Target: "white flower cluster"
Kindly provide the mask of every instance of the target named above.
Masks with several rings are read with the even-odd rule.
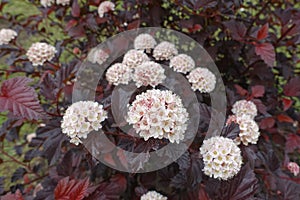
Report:
[[[123,60],[123,64],[127,65],[128,66],[133,69],[134,68],[143,63],[150,60],[148,56],[144,53],[141,51],[136,50],[132,49],[134,50],[130,50],[124,55]]]
[[[52,5],[53,3],[54,5],[55,0],[40,0],[41,5],[45,7],[48,7]]]
[[[56,0],[56,3],[59,5],[61,5],[65,6],[70,4],[70,0]]]
[[[96,49],[94,48],[88,55],[87,59],[89,59],[87,60],[93,63],[98,63],[100,65],[104,63],[109,57],[109,56],[104,50],[100,49]]]
[[[244,100],[240,100],[240,101],[235,102],[232,108],[232,113],[233,113],[238,116],[245,115],[246,115],[253,119],[257,114],[257,109],[255,104],[251,101]]]
[[[101,19],[104,15],[106,13],[110,11],[114,11],[115,7],[115,4],[112,2],[108,1],[104,1],[101,3],[100,4],[98,8],[98,13],[100,18],[101,16]]]
[[[176,49],[175,45],[169,42],[165,41],[163,41],[154,48],[153,53],[153,57],[157,60],[169,60],[173,57],[178,54],[178,50]]]
[[[216,83],[216,78],[214,74],[212,72],[205,68],[202,68],[198,67],[193,70],[187,75],[188,81],[192,84],[192,88],[194,91],[199,90],[200,92],[207,93],[211,92],[214,90]]]
[[[106,73],[106,78],[109,83],[115,85],[124,84],[128,84],[131,79],[131,73],[132,73],[130,68],[126,65],[121,63],[117,63],[108,68],[108,69]]]
[[[166,77],[164,73],[165,70],[161,66],[161,65],[152,61],[147,61],[149,62],[145,62],[137,66],[134,71],[133,78],[137,87],[150,85],[150,86],[154,87],[163,82]]]
[[[258,124],[252,119],[246,116],[242,116],[237,116],[237,122],[239,125],[240,131],[239,135],[236,139],[237,143],[241,142],[245,145],[247,146],[249,143],[254,144],[256,144],[260,135],[259,128]]]
[[[71,138],[70,142],[77,145],[81,142],[80,138],[85,139],[90,132],[94,130],[97,131],[102,127],[101,123],[107,118],[107,112],[102,108],[104,107],[96,102],[88,101],[81,101],[74,103],[67,109],[65,115],[64,113],[62,124],[61,123],[62,132],[66,134]]]
[[[235,140],[239,145],[242,141],[242,143],[247,146],[249,143],[252,144],[256,144],[260,135],[259,128],[258,124],[254,121],[254,119],[257,114],[257,110],[256,106],[253,102],[245,100],[241,100],[236,102],[233,106],[232,111],[235,114],[228,117],[226,125],[228,125],[233,122],[238,124],[240,129],[240,131],[239,135]]]
[[[0,32],[0,45],[7,44],[16,37],[17,37],[17,32],[11,29],[1,29]]]
[[[32,44],[30,48],[28,50],[26,54],[29,60],[32,62],[33,66],[43,65],[45,63],[43,62],[50,61],[55,55],[56,51],[55,47],[52,46],[46,43],[42,43],[39,42]]]
[[[174,71],[186,74],[188,72],[192,70],[195,66],[195,62],[192,57],[189,56],[185,54],[180,54],[174,57],[170,60],[170,67],[174,69]]]
[[[178,143],[184,139],[184,134],[187,128],[188,114],[187,110],[185,109],[179,96],[178,96],[170,91],[163,91],[154,89],[152,90],[148,90],[145,92],[136,96],[136,98],[133,102],[129,107],[128,117],[126,119],[129,124],[133,124],[133,127],[140,136],[147,140],[151,137],[160,139],[164,138],[168,139],[172,143],[176,142]]]
[[[154,38],[149,34],[143,33],[144,34],[140,34],[135,38],[134,43],[134,48],[138,50],[143,50],[144,52],[144,50],[148,53],[150,53],[153,48],[154,50],[155,45],[157,44]]]
[[[211,177],[218,179],[227,180],[231,178],[237,174],[241,170],[242,160],[241,151],[237,145],[235,144],[233,140],[219,136],[217,136],[204,140],[203,144],[200,149],[200,153],[203,157],[204,165],[205,165],[203,170],[205,174]]]
[[[167,197],[166,197],[155,191],[148,191],[147,193],[141,196],[141,200],[167,200]]]

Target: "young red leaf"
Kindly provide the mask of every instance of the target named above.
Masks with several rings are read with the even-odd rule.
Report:
[[[294,121],[292,118],[284,114],[280,114],[276,116],[278,117],[277,118],[279,122],[284,122],[293,123]]]
[[[284,90],[284,94],[287,96],[300,96],[300,79],[299,77],[295,77],[291,79],[290,79],[288,83],[285,85]]]
[[[23,196],[22,195],[22,194],[19,189],[13,194],[11,193],[6,194],[6,195],[1,197],[0,199],[3,200],[24,200]]]
[[[269,26],[268,23],[266,24],[262,27],[261,28],[257,33],[257,40],[261,40],[266,38],[268,35]]]
[[[76,17],[80,17],[80,7],[77,0],[74,0],[72,6],[72,16]]]
[[[252,96],[255,97],[262,97],[264,95],[265,91],[265,87],[261,85],[255,85],[257,86],[252,86],[251,88],[252,92]]]
[[[59,181],[56,187],[54,192],[55,198],[57,200],[82,200],[88,192],[87,191],[89,185],[89,181],[88,179],[80,180],[70,180],[69,177],[65,177]]]
[[[299,136],[294,134],[290,134],[286,139],[286,148],[285,146],[287,153],[293,152],[295,149],[299,149],[300,147],[300,138]]]
[[[275,51],[273,45],[269,43],[261,43],[263,44],[258,44],[255,46],[255,50],[256,54],[260,56],[265,63],[269,66],[272,67],[274,66],[275,58]]]
[[[283,110],[285,111],[289,109],[293,103],[293,100],[285,98],[282,99],[283,106]]]
[[[8,110],[18,117],[31,120],[36,120],[41,119],[44,112],[40,104],[34,89],[31,87],[27,86],[28,83],[32,81],[32,80],[26,77],[16,77],[8,80],[4,81],[1,87],[0,102],[1,108],[0,106],[0,111]]]
[[[248,93],[249,92],[240,86],[236,84],[234,86],[236,89],[238,94],[242,96],[246,96]]]

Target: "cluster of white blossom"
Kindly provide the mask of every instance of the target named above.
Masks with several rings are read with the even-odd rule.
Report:
[[[257,108],[255,104],[251,101],[244,100],[240,100],[240,101],[235,102],[232,108],[232,113],[233,113],[238,116],[245,115],[246,115],[253,119],[257,114]]]
[[[254,118],[257,114],[257,110],[256,106],[253,102],[245,100],[241,100],[236,102],[233,106],[232,111],[234,115],[229,116],[227,120],[226,125],[228,125],[233,122],[238,124],[239,126],[240,131],[238,136],[235,140],[238,144],[242,143],[247,146],[249,144],[256,144],[260,135],[259,128],[258,124],[254,121]]]
[[[163,91],[154,89],[152,90],[148,90],[145,92],[136,96],[136,98],[130,106],[129,104],[129,110],[127,119],[126,119],[129,124],[133,124],[133,127],[140,136],[146,140],[148,140],[150,137],[162,139],[163,138],[167,138],[172,143],[176,142],[178,143],[184,139],[184,134],[187,128],[188,114],[187,110],[185,109],[179,96],[178,96],[170,91]]]
[[[115,4],[112,2],[108,1],[104,1],[102,2],[101,2],[98,8],[98,13],[100,18],[101,16],[101,19],[104,15],[106,13],[110,11],[114,11],[115,7]]]
[[[143,63],[150,60],[148,56],[144,53],[143,52],[138,50],[133,49],[131,50],[130,50],[124,55],[123,60],[123,64],[124,64],[133,69],[134,68]]]
[[[180,54],[176,56],[172,58],[171,57],[170,63],[170,67],[174,69],[174,71],[186,74],[188,72],[192,70],[195,66],[195,62],[192,57],[189,56],[185,54]]]
[[[17,35],[17,32],[11,29],[1,29],[0,32],[0,45],[7,44],[16,37],[17,37],[18,33]]]
[[[297,176],[299,173],[299,165],[297,163],[293,162],[289,162],[287,166],[288,170],[292,173],[295,175],[293,176]]]
[[[155,45],[157,44],[155,40],[150,34],[144,33],[142,34],[140,34],[135,38],[134,43],[134,48],[137,50],[141,50],[145,51],[144,50],[148,53],[150,53],[153,48],[154,50]]]
[[[204,163],[204,167],[203,172],[210,177],[218,179],[227,180],[231,178],[237,174],[241,170],[242,160],[241,151],[237,145],[231,139],[219,136],[217,136],[204,140],[203,144],[200,149],[200,154],[202,155]]]
[[[153,57],[157,60],[169,60],[173,57],[178,54],[178,50],[176,49],[175,45],[169,42],[165,41],[163,41],[156,46],[153,51]]]
[[[108,69],[106,73],[106,78],[109,83],[115,85],[124,84],[128,84],[132,77],[131,76],[132,73],[130,67],[129,67],[126,65],[121,63],[117,63],[108,68]]]
[[[88,101],[78,101],[80,102],[73,103],[66,111],[63,117],[63,120],[61,126],[62,132],[66,134],[71,138],[70,142],[77,145],[81,142],[80,138],[85,139],[90,132],[94,130],[97,131],[102,127],[101,123],[107,118],[107,112],[102,108],[104,107],[96,102]]]
[[[150,85],[150,86],[154,87],[163,82],[166,77],[164,73],[165,70],[161,66],[161,65],[152,61],[147,61],[149,62],[145,62],[137,66],[134,71],[133,78],[137,87]]]
[[[216,78],[214,74],[212,72],[205,68],[202,68],[198,67],[193,70],[187,75],[188,81],[192,84],[192,88],[194,91],[199,90],[200,92],[207,93],[211,92],[214,90],[216,83]]]
[[[70,4],[70,0],[56,0],[56,3],[59,5],[61,5],[65,6]]]
[[[141,200],[167,200],[167,197],[166,197],[155,191],[148,191],[147,193],[141,196]]]
[[[38,42],[33,44],[32,44],[30,48],[28,50],[26,54],[29,60],[32,62],[33,66],[43,65],[46,61],[50,61],[55,55],[56,51],[55,47],[52,46],[46,43],[42,43]]]
[[[48,7],[52,5],[53,3],[54,5],[55,0],[40,0],[41,5],[45,7]]]
[[[89,59],[87,60],[93,63],[96,63],[100,65],[102,65],[109,57],[109,56],[104,50],[100,49],[98,49],[94,48],[88,55],[87,59]]]

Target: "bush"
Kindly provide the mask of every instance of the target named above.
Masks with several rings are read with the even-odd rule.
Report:
[[[4,121],[0,130],[1,148],[0,168],[1,166],[0,192],[5,199],[138,199],[148,191],[154,190],[171,199],[300,199],[299,166],[295,163],[300,163],[299,151],[300,147],[300,77],[300,56],[299,52],[300,36],[300,4],[296,1],[272,0],[264,1],[188,0],[156,1],[144,0],[113,1],[115,7],[99,16],[98,10],[101,0],[72,1],[57,1],[44,6],[38,0],[20,1],[2,0],[0,4],[0,14],[1,27],[15,30],[18,35],[7,44],[0,45],[1,65],[1,88],[0,103]],[[77,73],[88,54],[93,48],[110,37],[127,30],[131,30],[140,27],[163,27],[179,31],[191,37],[206,49],[219,69],[226,89],[228,117],[234,103],[242,99],[252,101],[259,111],[255,119],[259,126],[260,136],[257,144],[239,144],[243,160],[242,168],[237,175],[227,181],[211,178],[204,174],[203,169],[205,163],[199,153],[208,128],[213,110],[208,96],[197,92],[201,117],[197,134],[192,144],[180,158],[163,169],[146,173],[132,173],[120,172],[97,161],[84,146],[71,144],[68,137],[62,133],[61,124],[65,111],[72,103],[72,91]],[[114,120],[109,118],[104,124],[104,131],[109,139],[125,149],[132,148],[140,152],[154,150],[165,144],[158,139],[150,139],[146,141],[129,136],[113,125]],[[112,87],[104,78],[98,83],[96,100],[109,112]],[[236,138],[243,128],[239,121],[232,120],[218,135],[232,139]],[[123,165],[116,158],[107,156],[105,160],[112,165]],[[46,43],[35,48],[31,45],[37,42]],[[137,165],[145,162],[144,158],[138,158]]]

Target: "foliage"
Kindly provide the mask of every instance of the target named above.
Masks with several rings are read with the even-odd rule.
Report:
[[[0,184],[0,192],[4,199],[23,199],[27,198],[44,199],[137,199],[148,190],[156,190],[172,199],[299,199],[300,180],[287,170],[287,163],[291,161],[300,163],[299,151],[300,147],[299,103],[300,91],[300,47],[300,5],[298,1],[270,0],[265,1],[187,0],[162,0],[152,1],[126,0],[128,1],[115,0],[116,9],[100,18],[96,12],[101,0],[72,1],[69,6],[55,5],[45,8],[36,0],[30,0],[25,4],[36,11],[28,16],[27,12],[15,14],[7,12],[7,8],[12,6],[8,0],[1,0],[0,5],[0,20],[2,24],[17,31],[19,36],[12,44],[0,46],[1,66],[6,65],[0,72],[2,83],[0,97],[1,111],[10,111],[0,130],[1,152],[0,166],[13,161],[18,167],[10,178],[1,173]],[[199,156],[199,150],[205,135],[210,118],[211,111],[208,100],[198,106],[202,115],[197,137],[186,153],[174,163],[160,170],[143,174],[130,174],[117,171],[95,161],[83,146],[72,146],[61,132],[60,124],[64,110],[71,104],[71,97],[75,74],[91,49],[107,38],[123,31],[141,27],[153,26],[171,28],[185,33],[194,39],[206,49],[217,65],[222,74],[226,89],[229,113],[234,102],[239,99],[251,100],[258,106],[259,114],[256,118],[260,125],[261,135],[258,145],[242,146],[244,162],[243,167],[238,175],[226,182],[209,178],[202,173],[203,164]],[[25,55],[28,45],[24,38],[34,41],[39,40],[55,46],[57,52],[52,62],[46,62],[43,66],[33,67]],[[144,142],[127,137],[118,128],[111,128],[106,135],[124,148],[134,148],[138,151],[157,148],[158,143],[152,140]],[[28,123],[37,125],[36,136],[31,140],[24,140],[20,145],[20,129]],[[111,88],[105,83],[99,84],[97,100],[105,101]],[[222,135],[234,139],[239,127],[229,126],[223,130]],[[6,141],[14,143],[16,155],[12,156],[5,148]],[[4,188],[5,181],[10,182],[10,188]],[[38,183],[42,184],[43,189],[39,190]],[[105,158],[113,163],[113,158]]]

